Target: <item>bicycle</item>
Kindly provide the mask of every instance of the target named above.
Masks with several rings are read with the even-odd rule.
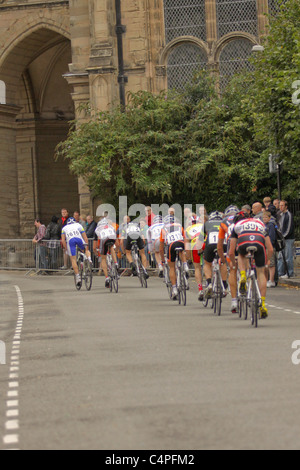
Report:
[[[77,245],[76,250],[76,256],[77,264],[79,272],[80,280],[80,284],[77,284],[75,272],[74,275],[75,285],[77,290],[80,290],[84,279],[86,290],[91,291],[93,277],[92,266],[84,251],[82,251]]]
[[[256,329],[258,326],[258,320],[260,317],[259,310],[262,305],[262,300],[258,283],[256,276],[254,255],[257,250],[257,247],[248,247],[246,251],[250,254],[246,255],[250,262],[250,268],[247,275],[247,288],[246,299],[247,311],[250,307],[251,315],[251,323]]]
[[[147,282],[147,274],[139,256],[139,252],[136,240],[133,240],[132,243],[131,251],[134,262],[135,262],[137,275],[140,281],[141,285],[142,288],[146,288],[148,287]]]
[[[164,265],[164,282],[166,285],[168,292],[169,298],[172,299],[172,284],[170,280],[169,273],[169,266],[166,262]]]
[[[179,247],[181,248],[175,248],[176,254],[175,266],[176,272],[177,287],[178,293],[178,299],[179,305],[183,304],[185,307],[187,302],[187,297],[186,292],[188,289],[188,282],[186,278],[186,273],[185,273],[183,268],[183,264],[180,258],[179,253],[183,251],[183,248]]]
[[[222,301],[225,296],[225,290],[222,278],[217,250],[215,250],[215,257],[212,264],[212,270],[213,274],[212,279],[212,288],[211,299],[207,298],[204,298],[203,303],[205,307],[207,307],[210,299],[211,301],[211,307],[214,311],[214,314],[221,316],[222,305]]]
[[[106,257],[107,266],[108,274],[110,281],[110,292],[115,291],[113,292],[118,293],[118,283],[119,275],[118,277],[117,267],[114,262],[112,256],[111,252],[111,248],[114,246],[114,242],[110,242],[109,244],[108,242],[108,251]]]

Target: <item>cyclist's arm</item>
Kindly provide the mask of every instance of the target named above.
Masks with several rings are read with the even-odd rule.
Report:
[[[265,241],[266,239],[266,243],[267,255],[269,262],[274,252],[274,250],[271,240],[269,236],[266,236]]]
[[[164,230],[162,230],[160,238],[160,254],[162,262],[165,262],[164,245]]]
[[[231,239],[230,246],[229,257],[234,267],[235,265],[235,260],[236,254],[235,256],[237,243],[237,238],[233,237]]]
[[[219,230],[219,235],[217,247],[219,257],[220,257],[222,263],[226,263],[226,259],[224,255],[224,241],[226,237],[226,234],[224,229],[221,223]]]
[[[61,242],[64,249],[64,250],[68,250],[67,249],[66,237],[65,234],[62,234],[61,237]]]

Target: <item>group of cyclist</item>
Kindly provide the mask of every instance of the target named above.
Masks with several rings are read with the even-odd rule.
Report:
[[[245,293],[247,288],[247,248],[255,247],[255,259],[258,283],[262,299],[260,310],[261,318],[265,318],[269,315],[266,306],[267,278],[266,271],[273,253],[273,247],[266,227],[262,221],[251,217],[247,211],[241,210],[235,205],[231,205],[222,213],[216,210],[207,216],[203,214],[199,217],[192,213],[187,217],[186,230],[175,216],[175,212],[171,209],[166,217],[154,216],[147,232],[147,240],[142,235],[140,225],[127,219],[118,230],[116,225],[106,217],[101,217],[95,231],[93,250],[101,259],[101,267],[105,275],[105,286],[109,288],[109,280],[106,259],[109,246],[113,261],[118,269],[118,251],[125,253],[133,274],[136,275],[136,269],[131,253],[132,243],[137,244],[146,276],[148,278],[147,266],[148,262],[145,250],[145,240],[150,254],[154,255],[158,267],[159,277],[163,277],[163,267],[166,262],[169,266],[169,275],[172,286],[172,299],[176,300],[178,296],[175,261],[177,252],[179,250],[185,276],[189,277],[188,261],[192,262],[195,270],[195,279],[198,286],[198,297],[200,301],[211,298],[212,292],[212,263],[218,254],[225,295],[227,295],[229,283],[232,300],[231,309],[232,313],[237,313],[238,307],[237,292]],[[77,281],[80,282],[76,260],[76,246],[85,251],[86,255],[91,262],[91,254],[88,248],[88,241],[81,225],[72,218],[69,219],[62,232],[62,241],[64,248],[68,250]],[[202,266],[207,285],[203,289]],[[240,273],[240,283],[238,287],[238,269]]]

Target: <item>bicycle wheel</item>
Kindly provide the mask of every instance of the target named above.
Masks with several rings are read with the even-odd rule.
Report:
[[[252,325],[256,328],[258,327],[258,321],[259,309],[259,305],[257,293],[254,279],[253,278],[251,282],[252,286],[251,288],[252,294],[252,305],[251,303],[252,310],[251,321]]]
[[[172,285],[169,278],[169,267],[170,266],[166,265],[164,267],[164,281],[166,285],[168,292],[169,298],[172,299]]]
[[[83,264],[80,257],[77,258],[77,263],[80,279],[80,284],[77,284],[76,278],[76,274],[74,272],[74,278],[75,286],[78,291],[81,290],[82,285],[83,271]]]
[[[179,295],[181,298],[181,304],[185,306],[186,306],[187,300],[186,290],[187,290],[185,278],[185,275],[181,267],[180,275],[181,273],[180,280],[180,284]]]
[[[115,293],[118,293],[118,274],[116,266],[114,266],[113,271],[113,275],[111,279],[113,290],[114,288]]]
[[[84,265],[84,277],[86,289],[89,291],[91,290],[92,284],[93,275],[92,271],[92,267],[91,263],[87,260],[85,260]]]

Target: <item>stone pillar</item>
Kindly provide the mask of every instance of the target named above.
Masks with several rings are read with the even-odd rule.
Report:
[[[0,238],[19,238],[19,223],[18,200],[18,179],[16,155],[16,116],[20,113],[20,108],[16,106],[0,105],[0,140],[1,144],[0,153],[1,181],[0,217],[1,222],[0,227]]]
[[[18,182],[19,194],[19,211],[20,233],[20,237],[26,239],[31,238],[35,232],[33,223],[35,218],[40,216],[38,192],[38,184],[36,154],[35,122],[30,122],[23,126],[23,124],[18,124],[18,129],[16,141],[17,153]]]
[[[268,32],[267,27],[268,29],[268,17],[266,16],[268,12],[268,0],[259,0],[257,1],[258,21],[258,32],[259,40],[265,36],[266,36]]]
[[[205,0],[206,23],[206,30],[207,42],[210,48],[215,42],[216,42],[218,38],[217,35],[217,25],[216,4],[216,0]]]

